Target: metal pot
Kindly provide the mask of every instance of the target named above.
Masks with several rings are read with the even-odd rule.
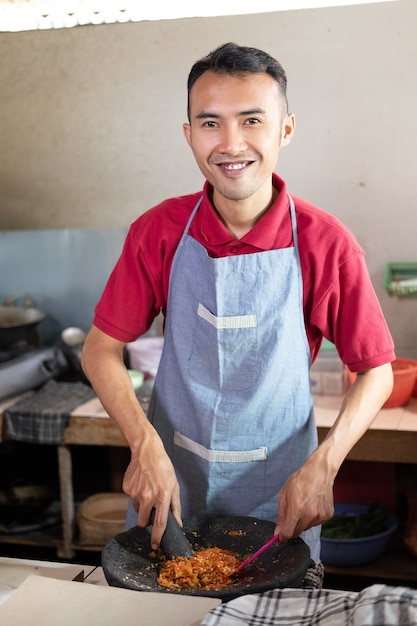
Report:
[[[310,563],[310,549],[300,537],[285,544],[276,543],[238,574],[230,586],[219,590],[173,590],[162,587],[157,583],[157,577],[165,556],[161,551],[153,551],[150,544],[150,529],[136,527],[114,537],[105,547],[102,552],[102,566],[108,583],[112,586],[127,588],[133,590],[217,597],[227,601],[246,594],[262,592],[277,588],[290,587],[301,587]],[[183,530],[194,550],[206,547],[217,547],[229,550],[240,557],[242,561],[272,537],[275,523],[251,517],[241,517],[226,516],[214,518],[189,518],[183,520]]]
[[[19,341],[28,339],[30,335],[36,327],[46,316],[44,312],[34,307],[32,299],[27,296],[24,300],[24,306],[18,306],[15,304],[20,298],[12,296],[5,299],[0,308],[0,348],[7,348]]]

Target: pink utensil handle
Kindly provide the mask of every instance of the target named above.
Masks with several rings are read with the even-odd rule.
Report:
[[[240,571],[248,565],[255,559],[260,555],[274,543],[279,540],[279,535],[275,535],[265,544],[257,551],[247,559],[243,562],[236,568],[235,572],[239,572]]]

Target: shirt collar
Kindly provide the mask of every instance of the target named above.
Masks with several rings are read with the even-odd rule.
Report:
[[[278,193],[273,203],[253,228],[240,240],[243,242],[261,250],[269,250],[273,248],[277,235],[277,231],[280,227],[283,221],[288,219],[289,213],[289,199],[286,184],[284,180],[274,173],[273,176],[273,184],[278,191]],[[211,246],[216,245],[226,245],[236,241],[231,235],[219,217],[211,201],[212,186],[206,181],[203,191],[203,200],[200,209],[197,213],[198,219],[200,226],[202,238]]]

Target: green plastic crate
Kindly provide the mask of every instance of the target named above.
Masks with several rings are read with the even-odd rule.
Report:
[[[417,297],[417,262],[394,262],[386,265],[384,279],[384,286],[390,295],[394,296],[409,297]]]

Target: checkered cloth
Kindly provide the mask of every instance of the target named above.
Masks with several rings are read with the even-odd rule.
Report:
[[[404,587],[392,587],[376,583],[360,592],[355,592],[319,589],[285,589],[275,590],[261,594],[247,595],[223,604],[212,610],[204,619],[200,626],[417,626],[417,591]]]
[[[54,380],[49,380],[37,391],[19,401],[4,411],[3,416],[6,425],[8,438],[23,442],[41,444],[58,444],[63,443],[65,429],[69,423],[71,411],[81,404],[96,396],[91,387],[80,382],[58,382]]]

